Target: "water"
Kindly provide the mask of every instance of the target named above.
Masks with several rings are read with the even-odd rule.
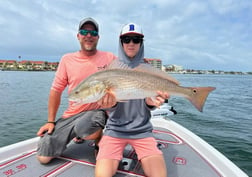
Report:
[[[0,129],[0,147],[6,145],[7,145],[36,136],[36,131],[37,133],[39,127],[44,124],[47,119],[47,108],[48,96],[49,92],[54,76],[54,72],[42,72],[8,71],[0,71],[0,122],[1,120]],[[66,94],[63,99],[65,105],[61,105],[58,116],[62,115],[63,110],[66,106]]]
[[[252,90],[251,86],[252,80],[252,75],[172,75],[177,78],[183,86],[213,86],[218,88],[210,94],[205,105],[203,113],[198,112],[187,100],[177,97],[172,97],[169,102],[177,110],[178,114],[170,118],[187,128],[205,140],[230,159],[250,176],[252,176],[252,118],[251,114],[252,98]],[[0,147],[7,145],[36,136],[39,127],[45,123],[47,119],[47,107],[48,95],[55,72],[22,72],[0,71],[0,135]],[[64,91],[61,105],[58,113],[58,117],[62,114],[67,105],[67,95]]]

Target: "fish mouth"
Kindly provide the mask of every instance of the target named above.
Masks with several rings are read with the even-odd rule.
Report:
[[[68,100],[72,102],[77,102],[81,99],[75,98],[70,98],[69,96]]]

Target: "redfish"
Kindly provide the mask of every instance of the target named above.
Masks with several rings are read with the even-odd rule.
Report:
[[[201,112],[202,112],[204,104],[206,100],[209,93],[215,89],[215,87],[186,87],[180,86],[178,81],[164,72],[147,64],[141,64],[135,68],[130,68],[126,65],[116,60],[106,69],[95,73],[91,75],[82,81],[76,88],[72,90],[69,96],[69,100],[74,102],[77,104],[83,104],[95,102],[102,98],[107,92],[114,92],[117,101],[122,101],[134,99],[142,99],[148,97],[154,97],[157,95],[157,91],[167,92],[171,96],[181,96],[187,99]]]

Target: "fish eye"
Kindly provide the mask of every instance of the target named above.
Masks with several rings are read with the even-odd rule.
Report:
[[[79,91],[75,91],[75,94],[79,94]]]

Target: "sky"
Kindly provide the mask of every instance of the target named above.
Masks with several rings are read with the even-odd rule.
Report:
[[[181,66],[185,69],[192,69],[232,71],[241,71],[245,72],[252,71],[252,0],[137,0],[31,0],[1,0],[0,7],[0,59],[29,60],[56,61],[60,61],[61,56],[66,53],[78,51],[80,48],[76,35],[77,35],[79,22],[84,18],[91,17],[95,19],[99,24],[100,31],[99,32],[100,37],[98,46],[98,50],[109,51],[117,55],[118,51],[118,36],[123,25],[132,22],[141,26],[145,36],[144,40],[145,46],[145,58],[152,58],[161,59],[163,65],[169,64],[173,64]]]

